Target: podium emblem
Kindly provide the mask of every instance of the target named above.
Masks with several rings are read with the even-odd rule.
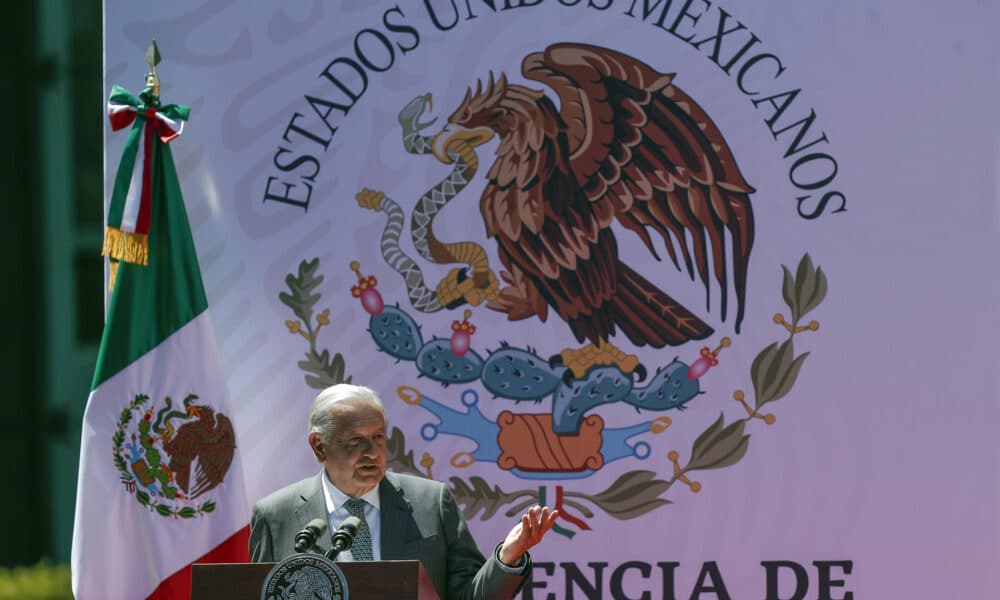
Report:
[[[348,600],[348,587],[343,572],[332,561],[321,555],[300,553],[291,556],[275,564],[264,581],[261,592],[261,600],[317,599]]]

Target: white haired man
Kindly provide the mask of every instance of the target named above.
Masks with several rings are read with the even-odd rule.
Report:
[[[340,383],[321,392],[314,401],[309,420],[308,442],[317,461],[324,466],[320,473],[275,492],[255,504],[251,521],[250,554],[255,563],[278,561],[294,553],[294,535],[313,518],[325,518],[332,529],[350,515],[363,517],[352,550],[339,556],[337,560],[420,560],[442,599],[479,599],[512,598],[519,590],[531,568],[527,550],[537,544],[552,525],[559,513],[546,507],[533,507],[526,512],[487,559],[479,550],[450,490],[444,483],[387,471],[387,423],[384,407],[374,390]]]

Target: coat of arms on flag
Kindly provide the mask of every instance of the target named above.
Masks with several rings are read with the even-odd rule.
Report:
[[[235,448],[235,434],[230,419],[205,403],[199,403],[196,395],[190,394],[183,400],[181,410],[171,410],[173,402],[169,396],[164,399],[162,408],[150,403],[148,396],[139,393],[122,413],[114,437],[114,463],[120,472],[123,485],[143,505],[163,516],[190,518],[212,512],[216,505],[210,498],[191,506],[180,501],[193,501],[222,483],[233,459]]]

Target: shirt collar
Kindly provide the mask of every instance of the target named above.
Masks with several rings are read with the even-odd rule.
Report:
[[[324,468],[321,478],[323,485],[326,509],[328,514],[331,514],[343,506],[350,497],[334,485],[330,480]],[[380,509],[379,492],[379,486],[377,486],[360,498],[377,509],[376,510]]]

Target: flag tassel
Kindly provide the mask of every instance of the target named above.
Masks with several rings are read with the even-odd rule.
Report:
[[[148,265],[148,235],[123,231],[118,228],[107,226],[101,255],[107,256],[115,260],[119,260],[135,264]]]

